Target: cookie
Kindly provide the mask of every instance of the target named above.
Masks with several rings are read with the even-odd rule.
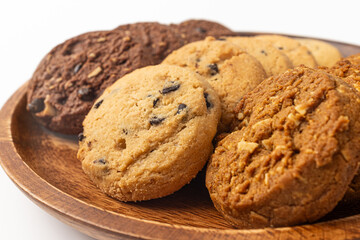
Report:
[[[79,148],[77,157],[82,163],[83,170],[100,189],[107,194],[122,201],[139,201],[162,197],[172,193],[188,183],[202,169],[212,152],[212,139],[215,135],[220,114],[220,104],[216,93],[206,81],[191,71],[176,66],[158,65],[139,69],[125,76],[111,86],[98,98],[84,121],[84,132],[79,135]]]
[[[330,68],[321,68],[325,71],[341,78],[345,81],[353,86],[360,92],[360,54],[355,54],[342,59],[335,64],[335,65]],[[360,168],[357,173],[349,187],[343,199],[344,203],[351,203],[360,200]]]
[[[359,151],[360,131],[360,99],[355,89],[342,80],[322,71],[304,67],[299,67],[282,74],[265,80],[243,98],[236,108],[237,120],[232,133],[220,141],[208,165],[206,176],[206,184],[215,207],[235,226],[241,228],[255,228],[289,226],[317,220],[332,210],[341,199],[357,170],[360,159]]]
[[[284,72],[288,69],[293,68],[292,64],[289,58],[279,50],[270,43],[266,41],[262,41],[251,37],[229,37],[225,39],[237,45],[247,52],[253,56],[261,63],[264,68],[266,72],[267,76],[277,75]]]
[[[262,80],[266,78],[266,74],[264,69],[260,63],[254,57],[243,51],[237,46],[229,42],[221,40],[217,40],[212,37],[208,37],[204,40],[188,44],[170,54],[162,63],[173,64],[193,70],[205,78],[215,90],[219,97],[221,102],[222,115],[219,127],[219,132],[223,132],[228,130],[229,125],[234,117],[233,113],[233,109],[242,96],[259,84]]]
[[[353,64],[356,65],[360,65],[360,53],[356,54],[350,56],[347,56],[345,59],[349,61]]]
[[[342,56],[338,49],[332,45],[323,41],[312,39],[300,38],[295,39],[302,45],[306,47],[307,47],[314,57],[316,61],[319,66],[325,66],[330,67],[334,65],[337,61],[339,61]]]
[[[310,67],[316,67],[317,65],[316,61],[314,57],[308,48],[302,45],[297,41],[294,39],[283,36],[277,35],[259,35],[254,38],[261,40],[266,41],[270,43],[285,54],[289,58],[292,63],[294,67],[298,66],[302,64],[307,66]]]
[[[95,99],[101,94],[103,90],[125,74],[129,73],[135,69],[148,65],[155,64],[151,55],[144,52],[143,42],[133,36],[129,36],[120,31],[103,31],[86,33],[70,39],[52,49],[44,58],[40,63],[33,75],[29,83],[27,93],[28,109],[35,117],[39,122],[51,130],[67,134],[76,134],[82,131],[82,121],[90,109]]]
[[[170,27],[174,29],[174,30],[178,36],[179,41],[181,41],[185,44],[190,43],[196,41],[204,40],[207,36],[211,36],[215,38],[220,38],[224,36],[234,36],[237,34],[226,27],[216,22],[204,20],[191,19],[180,23],[181,24],[171,24]]]
[[[226,28],[216,23],[205,21],[197,21],[193,20],[183,24],[176,31],[172,27],[154,22],[147,22],[122,25],[111,31],[107,31],[86,33],[68,40],[52,49],[39,64],[29,83],[27,93],[28,109],[41,124],[51,130],[65,134],[77,134],[82,131],[82,122],[93,104],[95,99],[100,96],[104,89],[126,74],[145,66],[158,64],[171,52],[189,42],[209,34],[226,33]],[[196,24],[199,28],[200,33],[194,30]],[[181,37],[185,35],[185,40]]]

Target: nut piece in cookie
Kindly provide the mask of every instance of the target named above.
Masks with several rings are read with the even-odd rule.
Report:
[[[266,78],[266,73],[260,62],[237,46],[227,41],[219,41],[212,37],[208,37],[204,40],[188,44],[170,54],[163,62],[165,64],[172,64],[187,68],[201,75],[208,81],[218,94],[221,102],[222,115],[219,127],[219,132],[223,132],[228,130],[229,125],[234,117],[232,110],[243,95],[255,87]]]
[[[104,92],[97,100],[84,121],[84,132],[79,137],[79,149],[77,157],[82,163],[83,170],[100,189],[107,194],[122,201],[139,201],[162,197],[171,194],[190,182],[203,167],[213,151],[212,140],[216,133],[217,126],[221,113],[219,99],[215,92],[207,82],[192,71],[175,66],[165,65],[157,65],[136,70],[120,79],[108,88]]]
[[[206,176],[206,184],[215,207],[235,226],[241,228],[255,228],[289,226],[317,220],[332,210],[342,198],[357,170],[359,161],[360,139],[360,99],[355,89],[340,79],[321,71],[299,66],[282,74],[265,80],[243,98],[236,107],[237,119],[232,133],[219,142],[208,165]]]

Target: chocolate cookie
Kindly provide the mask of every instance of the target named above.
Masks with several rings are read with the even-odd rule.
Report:
[[[259,35],[254,38],[261,40],[266,41],[270,43],[289,57],[294,67],[298,66],[302,64],[307,66],[310,67],[316,67],[317,65],[316,61],[314,57],[307,47],[304,46],[294,39],[288,37],[277,35]]]
[[[231,122],[234,117],[233,113],[233,109],[242,96],[249,91],[267,77],[264,69],[260,63],[254,57],[243,51],[237,46],[229,42],[216,39],[212,37],[208,37],[204,40],[190,43],[175,51],[166,58],[163,63],[176,65],[190,69],[204,77],[211,85],[219,96],[221,103],[222,115],[219,127],[219,132],[227,131]]]
[[[174,50],[179,48],[184,45],[185,42],[179,41],[179,37],[177,33],[168,25],[162,24],[155,22],[141,22],[137,23],[129,24],[118,26],[115,30],[126,32],[126,34],[133,36],[137,36],[141,41],[143,45],[143,51],[150,55],[153,60],[156,64],[161,62],[166,56]]]
[[[216,208],[235,226],[241,228],[254,228],[288,226],[317,220],[333,209],[343,196],[357,170],[360,159],[360,121],[360,98],[355,89],[340,79],[322,71],[303,67],[298,67],[281,75],[265,80],[243,98],[236,108],[237,119],[233,133],[224,138],[217,146],[207,168],[206,185]]]
[[[106,87],[110,85],[122,76],[134,70],[134,69],[155,63],[151,57],[144,52],[143,43],[133,36],[130,36],[120,31],[104,31],[102,32],[92,32],[83,34],[68,40],[52,49],[41,62],[34,73],[29,83],[27,92],[28,110],[34,114],[35,118],[48,128],[54,131],[69,134],[76,134],[82,131],[82,121],[90,109],[94,101],[102,92]]]
[[[170,25],[174,30],[178,36],[181,41],[185,44],[205,39],[207,36],[211,36],[215,38],[220,38],[224,36],[234,36],[237,34],[224,26],[218,23],[210,21],[204,20],[197,20],[193,19],[189,20],[179,23],[181,24],[172,24]]]
[[[188,183],[202,169],[212,152],[212,139],[215,134],[220,114],[220,104],[217,95],[206,81],[192,71],[175,66],[163,65],[157,65],[136,70],[120,79],[105,91],[96,102],[84,120],[84,132],[80,136],[80,145],[78,153],[78,158],[82,163],[83,170],[99,188],[107,194],[122,201],[139,201],[162,197],[172,193]]]

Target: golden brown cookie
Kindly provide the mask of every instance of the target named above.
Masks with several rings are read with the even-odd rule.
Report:
[[[360,121],[360,98],[355,89],[340,79],[322,71],[299,66],[276,77],[272,77],[265,80],[243,98],[236,108],[237,116],[235,131],[220,141],[208,165],[206,177],[206,185],[216,208],[235,226],[241,228],[254,228],[288,226],[317,220],[332,210],[342,198],[357,170],[360,159]]]
[[[159,65],[137,70],[121,78],[111,86],[98,98],[84,121],[84,131],[79,137],[79,149],[77,157],[82,163],[83,170],[100,189],[107,194],[122,201],[139,201],[162,197],[172,193],[191,181],[206,163],[213,149],[212,140],[215,135],[220,114],[220,105],[219,100],[215,92],[208,83],[192,71],[175,66]]]
[[[262,41],[251,37],[227,37],[226,40],[233,43],[256,58],[261,63],[264,68],[266,72],[268,77],[279,74],[284,72],[288,69],[293,68],[293,66],[289,58],[279,50],[270,43],[266,41]]]
[[[341,78],[345,81],[353,86],[360,92],[360,54],[355,54],[342,59],[336,63],[333,67],[329,68],[321,68],[325,71]],[[360,200],[360,168],[357,174],[352,181],[348,190],[343,199],[346,203],[358,201]]]
[[[243,95],[252,89],[264,79],[267,77],[264,69],[260,63],[254,57],[243,51],[237,46],[229,42],[208,37],[203,41],[199,41],[186,45],[170,54],[162,63],[173,64],[193,70],[208,80],[211,85],[219,96],[221,103],[222,115],[219,127],[220,132],[229,130],[227,129],[234,116],[232,112],[235,105]]]
[[[314,57],[319,66],[323,66],[330,67],[334,65],[337,61],[339,61],[342,56],[338,49],[332,45],[323,41],[313,39],[297,38],[296,40],[308,48]]]
[[[317,65],[315,58],[313,56],[307,47],[304,46],[294,39],[288,37],[277,35],[260,35],[255,37],[257,39],[269,42],[270,43],[289,57],[294,67],[298,66],[302,64],[307,66],[310,67],[316,67]]]

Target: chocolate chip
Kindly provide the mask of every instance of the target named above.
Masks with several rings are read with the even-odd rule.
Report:
[[[196,27],[195,30],[199,33],[205,33],[208,31],[205,29],[200,27]]]
[[[261,49],[261,53],[265,55],[266,57],[267,55],[266,51],[262,50]]]
[[[150,120],[150,124],[153,125],[157,125],[161,123],[161,122],[165,120],[165,118],[160,118],[156,116],[152,117]]]
[[[122,129],[123,132],[126,136],[128,134],[128,130],[126,129]]]
[[[66,103],[68,98],[66,97],[60,97],[57,101],[59,104],[64,105]]]
[[[175,114],[179,114],[183,109],[187,108],[187,105],[182,103],[180,104],[179,104],[177,113]]]
[[[101,159],[94,160],[93,162],[94,164],[105,165],[107,163],[105,159],[101,158]]]
[[[279,50],[283,50],[283,47],[278,47]]]
[[[78,139],[80,142],[84,140],[83,139],[87,138],[82,134],[84,133],[80,133],[79,135],[78,133]]]
[[[83,87],[78,90],[78,95],[81,100],[86,101],[92,101],[95,97],[95,95],[92,88],[88,87]]]
[[[159,98],[155,98],[157,99],[153,100],[153,107],[155,107],[159,100]]]
[[[81,63],[77,63],[79,64],[75,65],[74,70],[73,71],[75,75],[81,68],[83,64]]]
[[[44,100],[44,98],[37,98],[32,101],[32,102],[28,104],[28,108],[31,113],[37,113],[43,111],[45,107]]]
[[[98,101],[94,106],[95,109],[98,109],[103,102],[103,98],[102,100]]]
[[[163,88],[163,89],[160,93],[164,95],[171,92],[176,91],[178,88],[179,90],[180,84],[172,81],[169,83],[174,84],[168,87]]]
[[[226,39],[224,38],[219,38],[215,40],[222,41],[226,41]]]
[[[208,98],[209,94],[205,92],[204,91],[204,96],[206,104],[207,109],[209,109],[213,107],[212,103],[210,102]]]
[[[210,75],[214,76],[215,75],[219,73],[219,71],[218,67],[216,63],[212,64],[209,64],[208,67],[210,70]]]

